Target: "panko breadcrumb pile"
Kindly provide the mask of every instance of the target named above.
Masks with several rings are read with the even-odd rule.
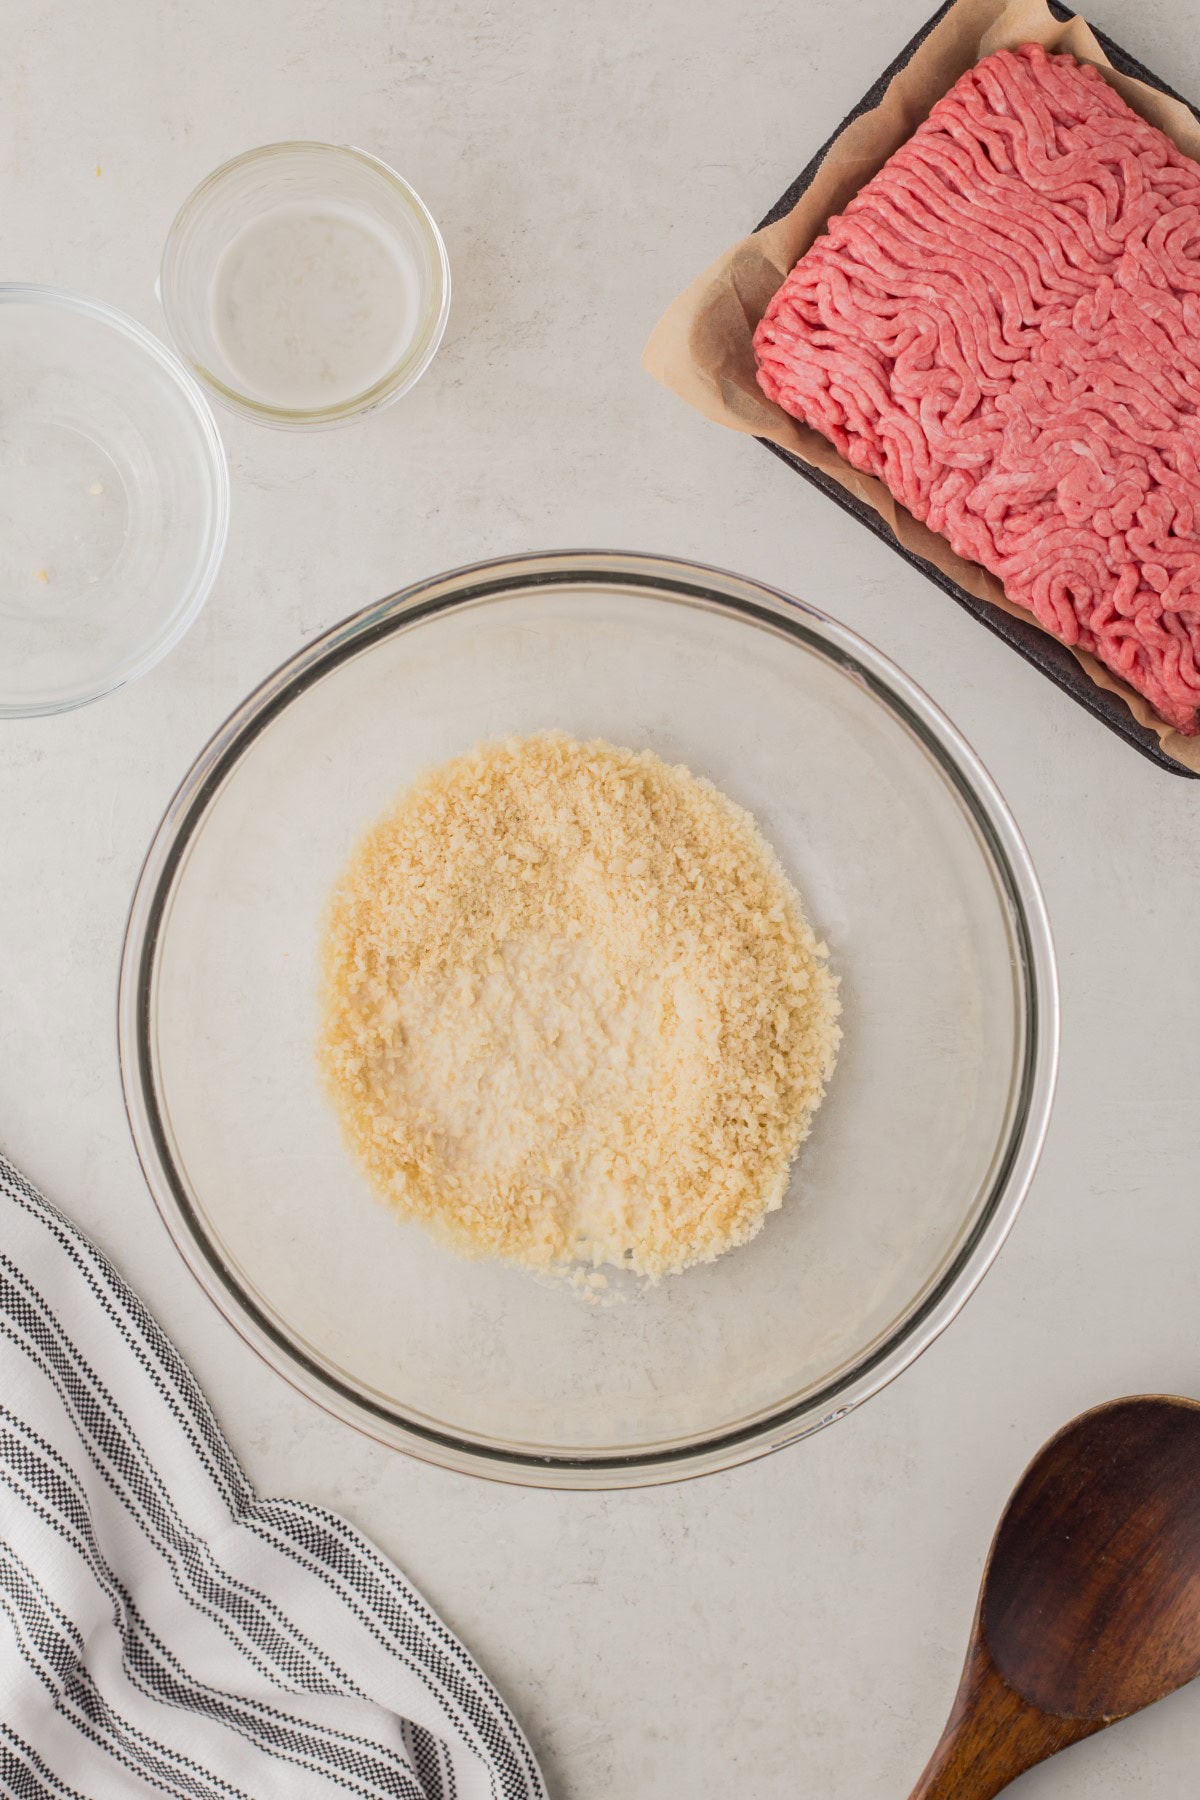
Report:
[[[837,983],[791,885],[751,816],[707,782],[646,752],[549,733],[485,745],[422,776],[360,844],[332,897],[324,953],[320,1063],[348,1145],[379,1197],[459,1250],[554,1272],[614,1265],[652,1279],[714,1257],[751,1237],[784,1196],[790,1164],[824,1095],[839,1045]]]

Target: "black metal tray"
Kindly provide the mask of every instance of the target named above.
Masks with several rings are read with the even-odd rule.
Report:
[[[1035,627],[970,594],[931,563],[900,545],[884,520],[870,507],[852,496],[834,480],[769,440],[759,439],[761,443],[858,520],[1117,735],[1165,771],[1192,779],[1199,778],[1165,753],[1154,733],[1138,724],[1121,698],[1092,682],[1064,645]],[[768,225],[788,213],[811,183],[833,143],[851,121],[877,105],[895,74],[900,71],[954,3],[946,0],[861,99],[758,225]],[[1091,28],[1115,68],[1184,102],[1200,121],[1200,110],[1096,27]],[[1047,0],[1051,11],[1061,21],[1073,16],[1071,10],[1054,0]]]

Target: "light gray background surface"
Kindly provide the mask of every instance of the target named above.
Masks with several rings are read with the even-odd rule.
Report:
[[[1200,1392],[1199,1163],[1200,786],[1165,776],[1110,736],[856,524],[758,448],[697,419],[640,373],[642,341],[666,300],[762,213],[927,14],[926,0],[608,0],[603,6],[474,0],[167,0],[22,0],[6,16],[0,135],[3,277],[58,282],[109,300],[161,331],[153,284],[161,242],[178,202],[217,162],[256,143],[304,135],[359,143],[401,169],[441,221],[455,273],[455,304],[444,349],[422,386],[392,411],[335,434],[286,436],[221,418],[233,472],[233,521],[225,567],[203,618],[166,664],[134,688],[69,717],[0,727],[0,1144],[110,1252],[183,1348],[255,1483],[340,1507],[396,1557],[487,1665],[523,1717],[557,1799],[903,1800],[944,1720],[995,1515],[1030,1453],[1074,1411],[1124,1391]],[[181,774],[222,716],[276,663],[340,616],[413,579],[490,553],[576,545],[656,550],[712,561],[792,589],[860,629],[925,685],[973,741],[1013,806],[1043,877],[1059,943],[1064,1003],[1063,1078],[1045,1161],[1011,1243],[960,1321],[898,1384],[817,1440],[729,1475],[676,1488],[599,1498],[526,1492],[456,1478],[376,1447],[306,1403],[241,1344],[182,1268],[145,1190],[125,1129],[116,1061],[113,998],[126,905],[144,848]],[[1028,1778],[1023,1793],[1077,1800],[1191,1793],[1200,1746],[1200,1692],[1187,1692]],[[1200,38],[1185,0],[1094,0],[1090,15],[1187,94],[1200,95]]]

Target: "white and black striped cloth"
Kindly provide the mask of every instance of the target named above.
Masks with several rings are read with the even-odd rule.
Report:
[[[0,1157],[0,1792],[26,1800],[115,1800],[152,1792],[186,1800],[546,1800],[529,1746],[506,1705],[464,1649],[391,1563],[340,1516],[295,1500],[259,1500],[239,1467],[190,1371],[147,1311],[94,1246]]]

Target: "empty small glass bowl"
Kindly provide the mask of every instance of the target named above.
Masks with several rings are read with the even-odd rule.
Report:
[[[273,426],[308,429],[342,423],[392,403],[415,384],[428,367],[444,334],[450,303],[450,271],[444,243],[431,214],[410,185],[382,161],[352,147],[304,141],[269,145],[244,153],[217,169],[186,199],[167,236],[158,289],[171,336],[189,367],[219,400],[242,415]]]
[[[99,697],[150,669],[182,637],[206,600],[221,562],[228,524],[229,486],[224,454],[207,400],[173,353],[134,321],[100,302],[44,286],[4,283],[0,288],[0,655],[0,717],[60,712]]]

